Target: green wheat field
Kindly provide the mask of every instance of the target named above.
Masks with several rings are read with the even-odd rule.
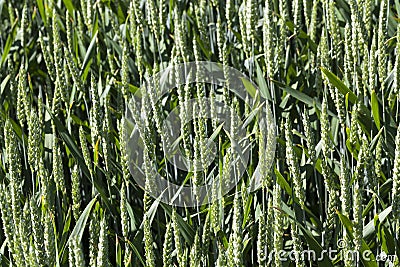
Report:
[[[321,266],[399,266],[400,244],[400,0],[108,0],[0,0],[0,265],[5,266],[178,266]],[[171,205],[153,197],[148,191],[155,172],[174,184],[196,188],[213,177],[231,179],[229,169],[234,166],[232,132],[227,131],[213,118],[196,118],[179,128],[177,148],[190,160],[205,166],[209,137],[215,143],[215,156],[207,168],[184,170],[175,169],[162,146],[164,135],[160,124],[175,107],[183,119],[192,107],[183,104],[189,99],[200,99],[204,97],[218,99],[233,109],[243,122],[250,158],[237,185],[226,194],[212,191],[212,202],[193,207]],[[190,84],[176,87],[156,102],[152,92],[144,89],[143,84],[165,68],[183,63],[200,61],[213,62],[236,69],[248,77],[245,87],[256,105],[250,107],[229,89],[229,79],[223,86]],[[143,156],[145,187],[139,186],[130,171],[132,156],[128,153],[129,143],[125,116],[129,101],[139,92],[143,96]],[[260,125],[261,117],[257,112],[268,103],[274,119],[267,131]],[[258,165],[261,169],[260,186],[254,190],[248,190]],[[265,136],[277,144],[275,149],[265,149]]]

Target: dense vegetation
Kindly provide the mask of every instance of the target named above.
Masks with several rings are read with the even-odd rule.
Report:
[[[383,266],[383,254],[400,256],[400,129],[399,125],[400,79],[400,4],[398,0],[299,1],[255,0],[136,1],[118,0],[50,0],[22,1],[0,0],[0,209],[1,213],[0,258],[2,266],[339,266]],[[245,126],[251,156],[245,172],[237,186],[219,200],[215,191],[211,203],[195,207],[180,207],[155,199],[134,180],[129,170],[132,159],[129,154],[125,113],[130,99],[139,92],[147,103],[142,111],[146,114],[142,127],[145,151],[143,161],[147,186],[155,171],[173,183],[197,186],[211,177],[226,177],[232,164],[233,150],[232,134],[212,119],[199,118],[181,127],[179,147],[187,157],[203,164],[207,148],[205,140],[211,135],[218,155],[207,169],[174,170],[161,146],[163,135],[159,123],[177,106],[182,117],[189,107],[179,104],[190,98],[209,97],[219,99],[237,111]],[[249,107],[225,86],[178,86],[156,103],[143,84],[159,71],[175,64],[194,61],[210,61],[234,68],[247,75],[257,86],[244,84],[256,104]],[[270,106],[275,121],[266,133],[260,125],[261,118],[257,112],[265,102]],[[255,169],[260,163],[263,167],[260,189],[248,191]],[[276,130],[276,151],[264,149],[263,137]],[[303,252],[313,250],[318,258],[328,249],[337,251],[310,261]],[[399,264],[393,257],[385,261]],[[353,252],[360,252],[358,260]]]

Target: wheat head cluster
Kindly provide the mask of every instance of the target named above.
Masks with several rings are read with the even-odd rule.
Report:
[[[395,0],[159,0],[0,0],[0,266],[180,266],[322,266],[399,266],[400,244],[400,2]],[[230,179],[238,163],[235,159],[235,138],[239,126],[233,118],[227,131],[216,117],[216,108],[201,102],[191,107],[189,99],[214,98],[233,109],[243,123],[249,159],[244,172],[233,189],[222,196],[220,186],[210,187],[211,202],[193,207],[182,207],[163,202],[149,194],[154,176],[159,175],[173,183],[193,187],[193,197],[198,199],[200,187],[217,177],[220,184]],[[232,82],[228,77],[222,86],[210,84],[181,84],[158,99],[156,90],[146,90],[144,86],[160,70],[183,63],[202,61],[217,62],[227,77],[227,66],[237,69],[250,79],[245,85],[255,105],[250,107],[231,90]],[[135,117],[142,141],[142,171],[146,179],[144,187],[137,185],[131,171],[132,157],[129,152],[129,122],[125,116],[129,101],[139,92],[141,96],[141,120]],[[180,125],[176,146],[188,160],[195,163],[190,170],[177,169],[170,161],[162,144],[168,139],[162,123],[170,112],[175,112],[182,121],[187,121],[188,114],[200,114],[196,118]],[[260,109],[268,105],[272,113],[267,129],[260,126]],[[257,167],[260,180],[259,189],[248,190]],[[214,144],[215,157],[209,161],[210,139]],[[323,253],[334,249],[334,254]]]

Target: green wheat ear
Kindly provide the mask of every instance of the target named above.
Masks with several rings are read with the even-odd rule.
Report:
[[[151,228],[151,224],[149,216],[147,214],[148,210],[144,210],[143,226],[144,236],[145,250],[146,266],[152,267],[156,266],[155,263],[155,257],[153,247],[153,238]]]
[[[74,164],[71,174],[71,178],[72,188],[71,192],[72,198],[72,208],[74,219],[77,221],[79,218],[81,213],[80,209],[82,200],[81,191],[82,180],[78,166]]]
[[[58,141],[59,140],[55,139],[53,147],[53,179],[56,185],[57,190],[63,195],[67,194],[66,193],[66,187],[64,179],[64,172],[62,164],[62,157],[59,145],[58,146]]]
[[[222,267],[227,266],[227,263],[226,252],[223,246],[219,241],[218,243],[218,256],[216,264],[217,267]]]
[[[26,83],[27,77],[26,67],[23,63],[20,68],[18,76],[17,97],[18,104],[17,105],[17,117],[21,124],[23,126],[27,121],[30,116],[30,103],[28,100],[27,85],[27,81]]]
[[[276,33],[271,26],[272,19],[271,10],[271,5],[270,0],[265,0],[264,14],[263,19],[263,25],[262,29],[263,35],[263,45],[264,57],[266,68],[266,74],[273,78],[274,74],[274,68],[276,65],[276,57],[274,56],[274,52],[275,50],[273,45],[272,44],[275,37]]]
[[[84,160],[85,163],[91,174],[93,174],[92,162],[91,159],[88,147],[87,145],[85,133],[82,126],[79,129],[79,138],[83,156]]]
[[[268,249],[268,240],[267,233],[268,233],[266,221],[266,217],[264,211],[262,211],[259,217],[258,226],[257,250],[257,261],[260,266],[266,266]]]
[[[46,0],[0,1],[0,223],[0,263],[5,266],[61,266],[169,266],[304,266],[310,263],[297,256],[307,249],[337,249],[340,256],[335,259],[324,257],[323,266],[380,265],[376,260],[382,251],[393,254],[397,249],[400,227],[400,134],[399,117],[400,101],[400,25],[395,1],[351,0],[344,1],[308,0],[275,1],[267,0],[222,1],[212,0],[184,1],[147,0],[143,1]],[[188,99],[213,98],[234,109],[242,121],[247,121],[244,138],[249,141],[246,150],[251,154],[240,184],[222,197],[221,186],[227,186],[237,168],[232,139],[236,138],[239,125],[231,115],[230,128],[218,131],[221,106],[217,102],[189,105]],[[153,200],[156,174],[172,182],[185,180],[184,186],[192,186],[195,200],[200,200],[200,186],[208,187],[211,203],[197,207],[176,207]],[[128,151],[129,134],[124,117],[132,92],[140,89],[143,106],[134,115],[142,142],[143,158],[132,162],[143,162],[144,188],[139,187],[130,172],[130,158],[138,156]],[[179,149],[190,160],[196,163],[191,171],[180,170],[165,154],[163,144],[170,141],[163,129],[164,118],[178,106],[179,118],[185,121],[190,112],[200,116],[179,128]],[[216,61],[223,71],[214,84],[185,84],[178,66],[192,61],[198,69],[201,61]],[[265,97],[259,107],[250,107],[235,94],[236,84],[230,73],[230,66],[245,74]],[[179,84],[169,92],[159,96],[160,86],[151,76],[171,66]],[[208,139],[213,132],[217,153],[210,165]],[[261,119],[256,109],[268,103],[274,115]],[[262,185],[254,192],[246,191],[257,171]],[[354,251],[373,252],[370,259],[357,260],[351,256]],[[295,258],[282,261],[280,250],[293,250]],[[270,128],[280,122],[277,138]],[[197,80],[216,77],[202,77],[192,72]],[[261,129],[265,120],[268,129]]]
[[[315,138],[314,133],[311,126],[311,121],[307,110],[304,110],[302,119],[303,124],[304,132],[306,138],[308,149],[309,158],[311,162],[311,163],[315,163],[316,157]]]
[[[190,260],[189,262],[190,266],[199,267],[201,266],[201,250],[199,236],[198,232],[197,231],[194,240],[194,242],[191,249],[190,254]]]
[[[279,186],[280,185],[275,184],[274,186],[273,193],[273,207],[275,208],[273,212],[273,245],[274,257],[273,261],[275,266],[282,266],[282,263],[278,255],[278,252],[282,250],[283,240],[283,215],[280,209],[281,207],[281,190]]]
[[[98,211],[96,208],[90,215],[89,230],[89,236],[90,234],[89,241],[89,265],[92,266],[96,266],[97,258],[100,252],[99,251],[100,237],[101,236],[100,229],[100,221]]]
[[[110,266],[109,259],[109,246],[108,241],[109,243],[108,236],[108,226],[107,221],[105,215],[103,215],[103,218],[100,223],[100,229],[99,238],[98,249],[97,262],[97,266],[102,266],[106,267]]]
[[[295,222],[291,222],[291,232],[293,243],[293,250],[295,253],[295,258],[296,266],[301,267],[302,267],[306,266],[304,261],[305,260],[301,258],[301,256],[303,252],[303,247],[302,242],[300,236],[300,231],[298,227]]]
[[[242,259],[242,243],[243,239],[242,218],[242,211],[243,205],[241,199],[241,194],[237,191],[234,196],[233,206],[233,210],[232,231],[229,239],[228,258],[228,266],[243,266]]]
[[[387,25],[386,18],[386,10],[387,6],[385,1],[380,2],[380,10],[379,17],[377,38],[378,38],[377,48],[378,68],[379,81],[382,87],[386,86],[385,85],[385,78],[387,75],[387,57],[385,45],[386,39],[386,29]],[[383,87],[382,90],[383,92]]]
[[[207,265],[209,260],[209,253],[210,241],[212,240],[211,229],[210,215],[207,215],[204,223],[202,226],[202,235],[201,239],[202,249],[202,261],[203,265]]]
[[[400,227],[400,199],[399,195],[400,189],[400,125],[397,130],[397,132],[395,142],[396,147],[395,150],[395,155],[393,171],[393,179],[392,200],[392,210],[395,220],[395,225],[397,234]]]
[[[349,180],[348,166],[346,166],[346,162],[344,158],[344,157],[341,158],[340,167],[340,173],[339,178],[341,187],[340,198],[342,202],[342,213],[349,218],[351,206],[351,191],[349,186],[350,178]]]
[[[123,237],[126,239],[128,238],[129,230],[129,222],[127,209],[126,205],[127,201],[126,183],[124,182],[121,183],[121,186],[120,197],[121,195],[120,204],[121,224]]]
[[[173,249],[173,230],[172,223],[170,222],[166,225],[165,240],[164,238],[163,249],[163,266],[166,267],[172,267],[173,265],[173,255],[172,257]]]
[[[70,266],[76,266],[81,267],[86,266],[86,264],[83,251],[82,248],[81,242],[78,241],[78,237],[76,237],[72,239],[69,245],[69,262]]]
[[[286,162],[289,169],[290,175],[293,181],[294,195],[298,200],[301,208],[304,209],[305,205],[305,201],[304,188],[303,183],[304,185],[304,179],[302,178],[300,173],[298,160],[293,148],[293,144],[292,127],[290,122],[288,118],[285,124],[286,149],[286,157],[287,155]]]
[[[177,213],[175,209],[173,209],[172,212],[172,222],[174,238],[175,248],[175,252],[178,263],[178,266],[181,267],[186,266],[186,260],[187,262],[186,256],[184,252],[184,248],[182,245],[179,225],[178,222]]]

